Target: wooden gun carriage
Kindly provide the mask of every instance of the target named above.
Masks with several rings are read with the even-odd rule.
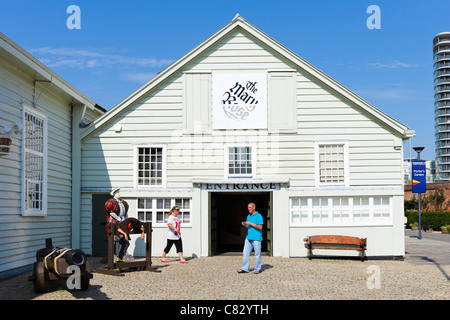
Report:
[[[33,266],[33,273],[28,279],[29,281],[33,281],[35,292],[40,293],[44,292],[46,281],[61,280],[67,280],[73,275],[71,266],[75,266],[79,268],[80,284],[80,290],[87,290],[89,286],[89,281],[94,277],[90,272],[89,263],[83,251],[76,249],[53,247],[51,238],[46,239],[46,240],[46,247],[37,251],[36,256],[36,261]]]

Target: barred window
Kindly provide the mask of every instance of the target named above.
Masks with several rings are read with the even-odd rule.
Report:
[[[24,110],[23,137],[23,159],[24,181],[24,215],[46,215],[47,185],[46,187],[47,164],[46,153],[47,149],[46,132],[47,121],[45,115],[25,106]]]
[[[154,147],[146,146],[144,147],[137,147],[137,187],[160,187],[164,186],[164,181],[165,177],[164,168],[165,165],[164,160],[164,147]]]
[[[316,183],[318,186],[323,185],[348,185],[348,163],[347,159],[348,155],[347,146],[346,142],[333,143],[319,142],[316,145]]]
[[[343,145],[319,145],[319,157],[320,183],[344,183],[344,158]]]

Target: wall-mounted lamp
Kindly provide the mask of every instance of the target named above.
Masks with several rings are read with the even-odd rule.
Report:
[[[16,134],[17,135],[21,133],[23,128],[24,127],[20,124],[14,124],[10,125],[7,125],[5,128],[4,136],[0,138],[0,156],[9,154],[11,145],[12,145],[12,141],[11,137],[12,133]]]

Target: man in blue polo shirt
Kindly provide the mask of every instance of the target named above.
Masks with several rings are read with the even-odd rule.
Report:
[[[258,275],[261,271],[261,245],[262,239],[263,217],[256,211],[256,207],[254,203],[249,203],[248,208],[249,214],[246,221],[241,224],[248,229],[248,233],[244,245],[243,256],[242,269],[238,270],[238,273],[249,273],[249,256],[254,248],[255,254],[255,262],[254,273]]]

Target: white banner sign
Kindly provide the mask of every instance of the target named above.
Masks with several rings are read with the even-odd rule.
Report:
[[[213,129],[263,129],[267,128],[267,78],[266,74],[217,74],[213,76]]]

